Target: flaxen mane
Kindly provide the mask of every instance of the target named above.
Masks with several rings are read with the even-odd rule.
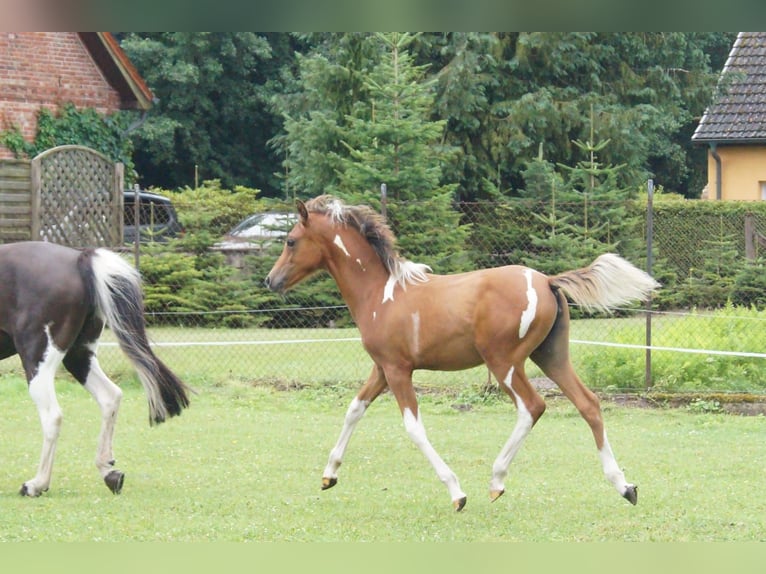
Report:
[[[314,198],[305,203],[306,208],[310,212],[326,215],[336,224],[349,226],[359,232],[374,249],[386,269],[397,282],[405,289],[407,283],[424,282],[428,280],[426,273],[432,270],[428,265],[411,262],[400,255],[396,246],[396,238],[381,215],[366,205],[348,206],[334,196],[325,194]]]

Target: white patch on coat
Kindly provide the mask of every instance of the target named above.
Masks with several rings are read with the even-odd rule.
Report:
[[[511,366],[511,367],[506,377],[503,382],[505,384],[507,388],[513,392],[512,383],[512,378],[514,373],[515,367]]]
[[[345,245],[340,235],[336,234],[335,238],[333,243],[341,249],[347,257],[350,257],[350,254],[345,246]]]
[[[394,301],[394,290],[397,283],[396,279],[393,275],[389,275],[389,277],[385,285],[384,290],[383,296],[382,303],[385,303],[389,300]]]
[[[365,266],[359,258],[357,258],[356,261],[359,266],[364,273],[366,270]]]
[[[413,330],[413,354],[417,355],[419,351],[419,339],[420,323],[420,319],[419,312],[415,312],[410,316],[412,316]]]
[[[375,311],[373,311],[373,316],[372,314],[373,320],[376,320],[377,314],[377,312]]]
[[[538,298],[536,291],[532,285],[532,269],[526,269],[524,273],[527,281],[527,289],[526,293],[528,301],[527,307],[523,312],[521,318],[519,330],[519,338],[523,338],[526,334],[531,324],[535,317]]]

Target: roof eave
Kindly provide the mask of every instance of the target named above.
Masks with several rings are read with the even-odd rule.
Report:
[[[712,144],[721,145],[737,145],[741,146],[754,145],[766,145],[766,137],[740,139],[732,138],[713,138],[709,137],[703,138],[696,138],[692,137],[692,143],[699,145],[708,145]]]
[[[99,56],[105,56],[107,65],[115,66],[113,70],[101,69],[108,81],[120,84],[112,86],[121,94],[121,99],[125,108],[130,109],[146,110],[150,109],[155,98],[153,94],[137,70],[130,61],[112,34],[108,32],[80,32],[78,34],[99,67],[104,65],[104,58]]]

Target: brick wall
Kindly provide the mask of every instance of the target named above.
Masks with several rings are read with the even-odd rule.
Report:
[[[36,119],[38,110],[43,107],[56,111],[61,105],[71,102],[79,108],[93,108],[104,114],[118,110],[120,105],[119,94],[108,83],[75,32],[0,32],[0,131],[18,127],[30,142],[36,133]],[[9,151],[0,144],[0,158],[12,157]]]

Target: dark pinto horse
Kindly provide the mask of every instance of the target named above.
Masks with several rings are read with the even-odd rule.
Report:
[[[322,478],[322,489],[333,487],[352,432],[370,404],[387,388],[398,402],[407,434],[431,463],[441,481],[447,486],[454,508],[461,511],[467,499],[455,475],[428,441],[411,379],[414,369],[461,370],[485,363],[517,407],[517,423],[494,463],[489,488],[492,501],[503,494],[508,467],[528,434],[543,413],[546,405],[525,374],[525,361],[529,356],[575,405],[592,430],[604,474],[622,496],[635,505],[637,501],[637,486],[627,482],[607,440],[598,397],[584,386],[571,365],[569,353],[569,312],[565,295],[586,308],[608,310],[630,301],[645,299],[658,285],[650,276],[615,254],[600,255],[590,266],[549,277],[527,267],[513,265],[451,275],[431,275],[429,267],[406,260],[398,252],[393,234],[379,215],[366,206],[349,206],[326,194],[297,205],[300,219],[287,236],[284,249],[264,282],[270,289],[283,293],[316,271],[326,269],[335,280],[358,328],[365,348],[374,362],[372,372],[348,408],[340,437],[332,450]]]
[[[56,398],[54,378],[60,363],[93,395],[101,410],[102,421],[96,457],[96,466],[108,488],[117,495],[122,489],[125,474],[114,468],[112,442],[122,391],[106,376],[97,359],[97,344],[106,323],[114,332],[120,347],[136,369],[148,399],[151,424],[163,422],[166,418],[178,415],[189,403],[186,387],[155,355],[150,347],[146,333],[141,282],[138,272],[117,254],[103,248],[79,250],[44,242],[22,242],[0,246],[0,360],[18,353],[26,375],[30,394],[37,407],[42,425],[43,445],[37,474],[21,486],[20,495],[37,496],[49,489],[55,450],[62,420],[62,413]]]

